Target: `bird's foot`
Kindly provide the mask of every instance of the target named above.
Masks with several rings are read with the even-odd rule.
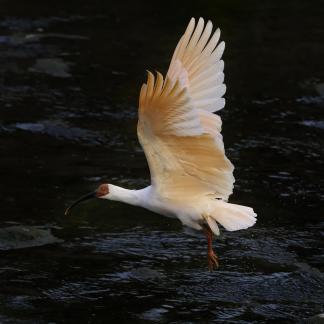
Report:
[[[208,251],[208,256],[207,254],[208,262],[208,268],[210,272],[217,269],[219,266],[219,261],[218,257],[214,252],[212,249]]]

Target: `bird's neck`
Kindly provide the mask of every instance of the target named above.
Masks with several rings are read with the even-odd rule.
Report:
[[[127,189],[114,185],[109,184],[109,193],[106,198],[107,199],[111,200],[118,201],[129,204],[139,206],[141,206],[143,201],[142,197],[146,188],[145,189],[137,190],[131,190]]]

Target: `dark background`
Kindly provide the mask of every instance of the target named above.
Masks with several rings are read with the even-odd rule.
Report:
[[[0,323],[103,323],[112,322],[151,323],[294,323],[323,311],[323,229],[324,57],[324,2],[319,0],[307,1],[246,1],[226,0],[173,2],[79,1],[25,1],[12,0],[0,2]],[[166,72],[175,45],[192,17],[209,19],[222,30],[222,39],[226,42],[225,59],[226,107],[220,112],[227,155],[235,165],[236,184],[231,202],[252,206],[258,214],[258,223],[249,230],[222,234],[214,243],[221,262],[219,271],[210,274],[206,268],[206,243],[202,233],[187,232],[177,220],[171,220],[141,209],[108,201],[94,201],[79,207],[70,217],[63,216],[64,208],[78,196],[94,189],[101,183],[108,182],[131,188],[142,188],[150,182],[145,158],[136,138],[137,106],[140,85],[145,81],[147,69]]]

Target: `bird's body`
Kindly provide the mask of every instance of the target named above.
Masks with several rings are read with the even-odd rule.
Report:
[[[140,190],[130,190],[109,184],[109,193],[105,198],[111,200],[118,201],[136,206],[142,207],[161,215],[172,218],[177,218],[185,225],[200,231],[206,222],[217,236],[219,233],[217,222],[221,224],[228,230],[233,231],[250,227],[255,223],[255,217],[252,208],[244,206],[232,204],[216,199],[212,196],[204,195],[197,195],[196,197],[188,196],[181,199],[167,198],[160,195],[152,185]]]
[[[201,197],[192,201],[192,197],[178,201],[161,197],[152,185],[140,190],[129,190],[113,185],[109,185],[109,199],[126,203],[136,206],[142,207],[154,212],[170,218],[179,218],[186,225],[200,230],[199,222],[201,219],[201,211],[207,206],[209,199],[206,197]]]
[[[218,43],[220,35],[219,29],[212,33],[213,26],[209,20],[206,25],[201,17],[197,23],[192,18],[173,55],[170,66],[165,78],[158,72],[155,76],[149,71],[147,82],[142,85],[139,102],[139,117],[137,129],[138,138],[146,156],[151,175],[151,185],[141,190],[130,190],[109,184],[102,184],[95,193],[82,197],[78,202],[93,196],[106,199],[119,201],[143,207],[164,216],[177,218],[185,225],[205,232],[208,240],[208,257],[210,270],[219,264],[210,243],[214,234],[219,235],[218,223],[228,230],[233,231],[253,226],[257,218],[252,208],[228,203],[228,198],[232,194],[234,181],[232,163],[226,158],[221,132],[221,118],[213,113],[224,107],[225,103],[223,96],[226,90],[224,83],[224,63],[221,59],[225,46],[224,42]]]

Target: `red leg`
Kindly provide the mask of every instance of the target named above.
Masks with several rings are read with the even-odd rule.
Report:
[[[209,227],[207,226],[203,228],[207,239],[208,248],[207,253],[208,263],[208,267],[209,271],[213,271],[215,269],[219,267],[218,257],[217,256],[214,252],[212,246],[213,233]]]

